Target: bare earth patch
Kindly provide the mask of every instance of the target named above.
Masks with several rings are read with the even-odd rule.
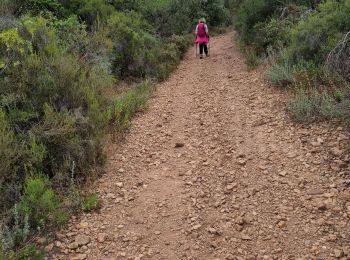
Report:
[[[159,85],[147,111],[135,119],[124,143],[110,144],[107,172],[99,181],[97,191],[103,200],[103,206],[100,212],[83,215],[70,221],[68,230],[58,233],[50,259],[201,259],[205,260],[226,259],[350,259],[350,201],[348,163],[350,158],[346,149],[349,145],[349,137],[343,129],[334,127],[330,124],[304,126],[292,123],[284,109],[287,96],[279,90],[266,86],[262,73],[258,71],[248,72],[237,47],[232,41],[233,33],[212,39],[211,57],[201,60],[195,58],[192,47],[179,67],[166,82]]]

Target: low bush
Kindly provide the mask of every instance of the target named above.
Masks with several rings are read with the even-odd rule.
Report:
[[[131,117],[136,113],[146,108],[146,103],[152,91],[153,86],[150,81],[146,81],[131,89],[117,97],[116,99],[109,109],[109,116],[111,124],[116,128],[120,130],[124,130],[129,126]]]
[[[268,81],[274,85],[279,86],[286,86],[292,83],[293,83],[294,79],[293,74],[293,68],[291,64],[288,60],[286,60],[282,63],[276,63],[271,66],[268,70],[266,74],[266,77]]]
[[[96,210],[100,208],[100,204],[101,202],[97,194],[95,193],[92,194],[86,197],[83,203],[82,207],[84,211],[91,211]]]
[[[11,252],[5,255],[0,252],[0,259],[17,260],[25,260],[29,259],[40,260],[44,259],[45,255],[44,250],[40,249],[37,248],[36,245],[32,244],[30,244],[20,248],[15,252],[16,251],[11,251]]]
[[[252,69],[256,67],[259,63],[260,62],[260,58],[256,51],[254,47],[250,46],[241,46],[241,49],[243,54],[245,58],[245,62],[248,68],[248,69]]]
[[[9,218],[6,224],[2,224],[0,227],[0,235],[1,247],[0,254],[2,251],[2,254],[10,252],[15,248],[26,241],[28,238],[30,233],[29,216],[27,215],[22,216],[16,204],[12,209],[10,213]]]
[[[19,211],[22,216],[27,216],[29,221],[29,225],[38,229],[42,228],[48,223],[49,219],[55,220],[55,213],[58,212],[59,207],[60,207],[58,199],[54,191],[51,186],[50,180],[45,176],[41,174],[37,174],[27,178],[25,182],[24,192],[23,196],[20,201],[19,206]],[[52,223],[53,221],[49,221]]]
[[[21,183],[23,177],[19,176],[20,168],[22,168],[18,165],[23,155],[23,151],[21,146],[14,133],[10,127],[5,117],[4,111],[0,110],[0,154],[2,159],[0,162],[0,208],[1,212],[3,212],[18,199],[21,193]]]
[[[301,93],[297,94],[295,98],[289,103],[288,109],[293,119],[299,122],[310,122],[314,121],[318,119],[331,119],[338,118],[342,116],[340,113],[337,103],[330,94],[326,91],[320,92],[315,90],[310,93]]]

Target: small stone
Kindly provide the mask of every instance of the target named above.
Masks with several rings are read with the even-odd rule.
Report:
[[[243,234],[241,238],[243,240],[252,240],[252,238],[250,236]]]
[[[159,231],[155,231],[154,234],[156,235],[160,235],[162,233]]]
[[[41,245],[46,244],[47,243],[47,239],[45,238],[38,238],[37,241],[38,244]]]
[[[79,224],[80,228],[84,228],[82,229],[88,228],[89,224],[90,223],[84,222],[82,222]]]
[[[316,189],[318,188],[314,189],[311,189],[307,191],[307,194],[310,195],[318,195],[323,194],[323,190],[321,189]]]
[[[74,250],[78,248],[79,246],[77,242],[72,242],[74,243],[69,244],[68,248]]]
[[[69,259],[74,260],[84,260],[88,257],[87,256],[86,254],[80,254],[76,255]]]
[[[56,241],[55,244],[56,247],[61,248],[62,247],[62,243],[60,241]]]
[[[120,173],[124,173],[126,171],[122,168],[121,168],[117,171]]]
[[[184,147],[185,144],[181,142],[176,142],[175,144],[175,148],[179,148]]]
[[[334,254],[336,258],[341,258],[343,255],[343,251],[339,249],[334,249]]]
[[[284,228],[286,226],[286,222],[285,221],[282,221],[278,222],[277,226],[280,228]]]
[[[107,240],[108,236],[107,234],[103,233],[99,233],[97,237],[97,239],[99,243],[103,243]]]
[[[242,225],[236,225],[236,228],[238,232],[242,232],[244,228],[244,226]]]
[[[196,224],[198,225],[193,226],[192,230],[193,228],[193,230],[197,230],[203,226],[200,224]]]
[[[284,177],[288,174],[287,173],[286,171],[282,171],[278,173],[279,175]]]
[[[245,219],[241,217],[238,217],[235,222],[239,225],[243,225],[246,224]]]
[[[320,202],[317,206],[318,210],[323,211],[327,210],[327,206],[326,203],[322,202]]]
[[[261,165],[257,167],[261,170],[267,170],[267,167],[265,165]]]
[[[318,142],[321,144],[325,143],[324,142],[322,138],[318,137],[317,139],[317,143]]]
[[[247,160],[243,159],[239,159],[237,162],[238,164],[242,166],[246,165]]]
[[[311,145],[315,147],[317,147],[321,146],[321,143],[319,142],[310,142]]]
[[[343,153],[343,151],[336,147],[335,147],[330,150],[331,154],[337,157],[340,157]]]
[[[79,246],[87,245],[90,241],[90,238],[88,236],[84,235],[78,235],[75,239],[75,241],[78,245]]]
[[[234,184],[230,184],[226,186],[226,189],[230,191],[234,189],[237,185],[236,183],[232,183]]]
[[[139,256],[138,256],[133,259],[135,260],[141,260],[143,256],[143,255]]]
[[[116,195],[112,193],[108,193],[106,196],[107,199],[115,199],[116,197]]]
[[[44,250],[46,250],[44,251],[48,253],[51,252],[53,249],[54,245],[55,244],[51,243],[50,244],[46,246]]]
[[[116,185],[117,187],[122,188],[123,186],[123,182],[117,182]]]
[[[207,229],[208,232],[212,234],[217,234],[217,230],[214,228],[211,227]]]

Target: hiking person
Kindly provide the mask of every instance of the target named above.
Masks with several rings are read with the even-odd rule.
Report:
[[[208,26],[207,26],[205,18],[200,18],[199,21],[198,26],[197,24],[195,32],[196,38],[195,43],[198,44],[199,44],[200,55],[200,59],[204,58],[203,57],[203,50],[207,57],[208,55],[208,51],[209,35]]]

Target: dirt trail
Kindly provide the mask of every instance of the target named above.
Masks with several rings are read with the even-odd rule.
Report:
[[[72,219],[68,231],[60,233],[54,245],[54,259],[196,259],[200,260],[229,259],[350,259],[350,193],[346,186],[349,157],[344,151],[350,141],[343,129],[325,125],[304,127],[293,123],[284,111],[286,97],[282,92],[266,85],[263,78],[263,73],[258,71],[248,72],[238,49],[234,44],[232,33],[212,39],[211,57],[201,60],[194,58],[194,49],[190,50],[179,67],[167,81],[159,85],[147,111],[135,119],[124,143],[110,144],[107,172],[99,181],[97,191],[103,199],[103,206],[100,212],[82,215],[79,219]]]

